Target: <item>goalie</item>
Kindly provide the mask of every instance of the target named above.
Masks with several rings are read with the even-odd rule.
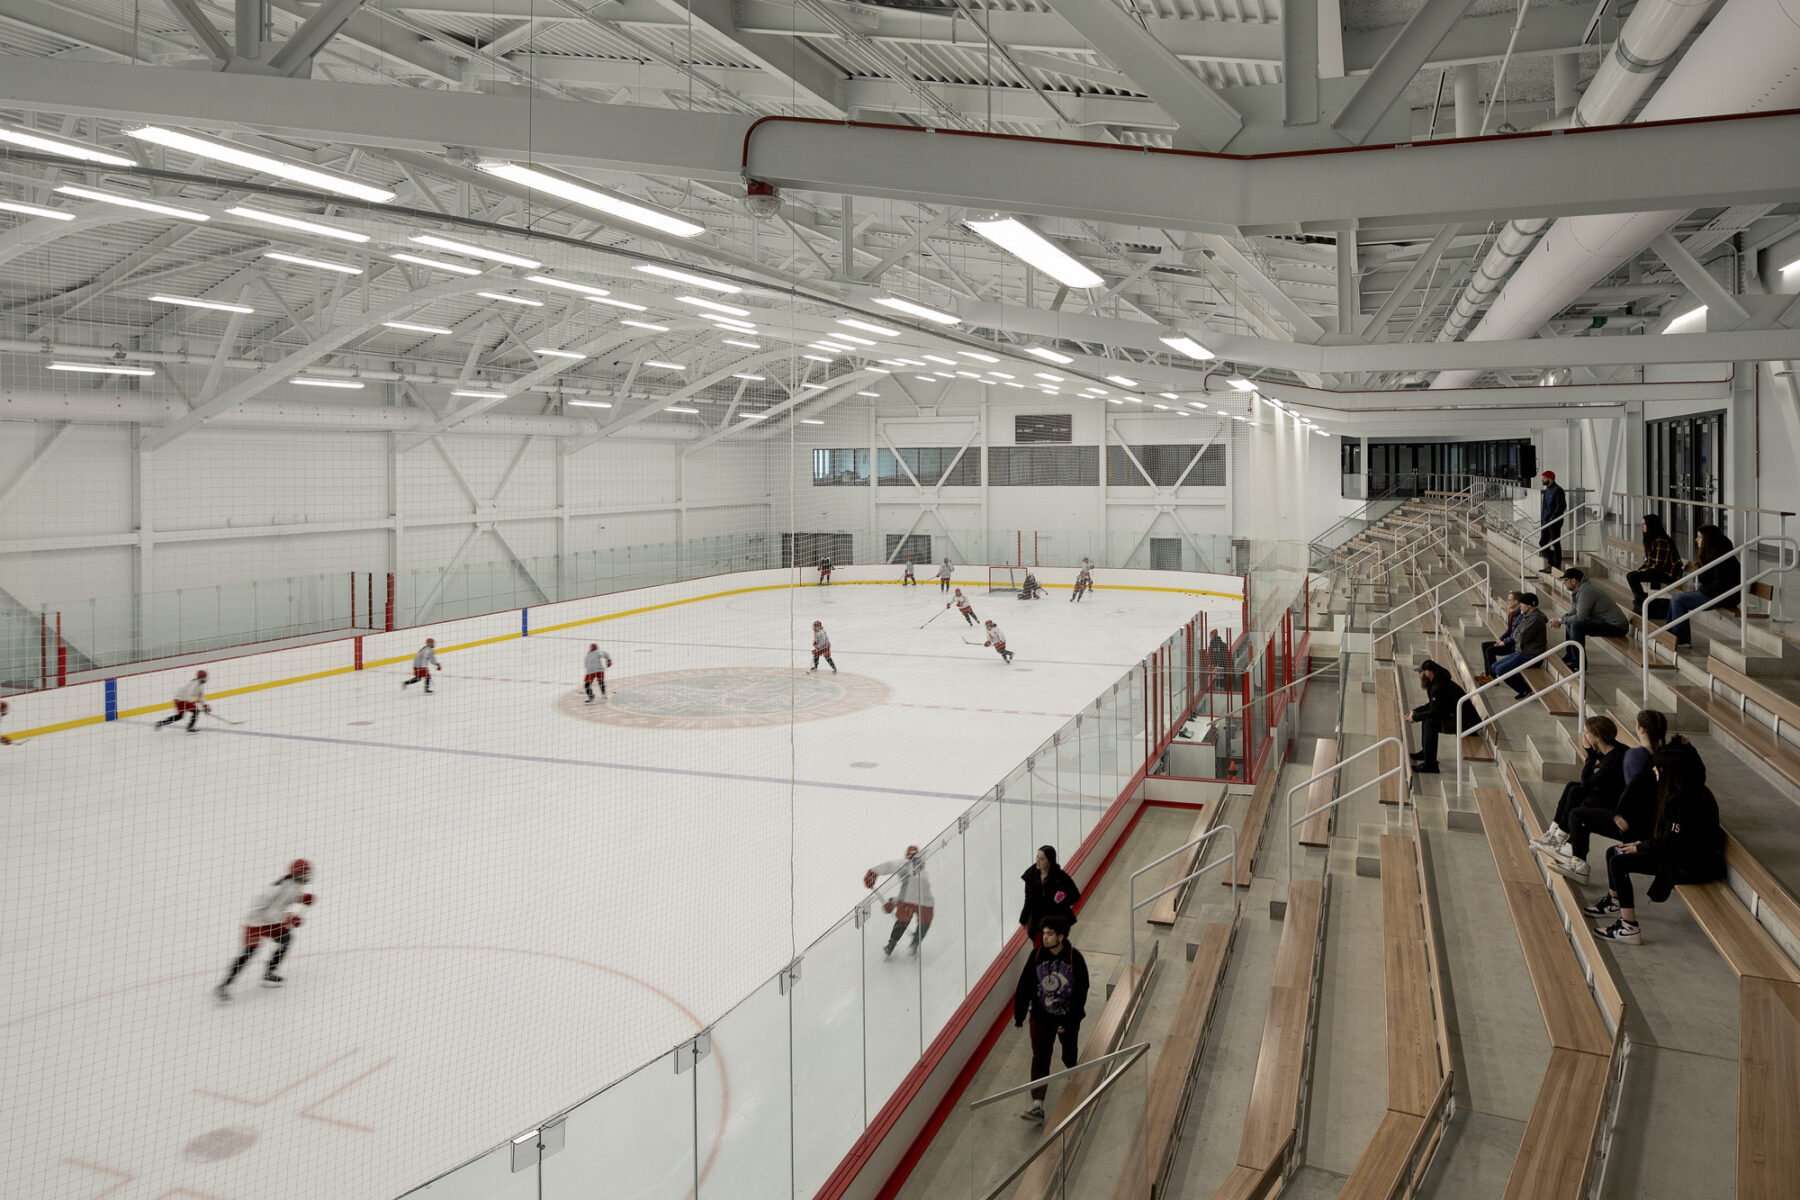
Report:
[[[1022,600],[1030,600],[1042,598],[1045,594],[1034,573],[1027,571],[1022,585],[1017,597]]]
[[[908,845],[903,859],[886,861],[870,868],[864,875],[865,886],[873,889],[881,875],[895,875],[899,881],[898,895],[883,902],[883,911],[894,916],[894,925],[884,949],[884,957],[890,956],[916,915],[919,923],[910,941],[910,954],[917,956],[922,938],[928,933],[932,922],[934,909],[931,889],[917,845]]]

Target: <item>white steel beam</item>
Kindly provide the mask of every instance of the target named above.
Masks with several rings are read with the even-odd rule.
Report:
[[[274,53],[269,61],[270,67],[282,75],[294,75],[303,72],[316,54],[341,31],[363,5],[364,0],[321,0],[301,24]]]
[[[1292,324],[1294,339],[1314,343],[1325,334],[1323,327],[1300,307],[1298,303],[1226,237],[1207,235],[1201,240],[1242,282],[1262,296],[1280,317]]]
[[[1284,92],[1283,123],[1291,126],[1317,123],[1320,116],[1319,98],[1320,58],[1320,9],[1315,0],[1285,0],[1280,28],[1283,36],[1283,84]],[[1341,39],[1337,45],[1341,76]]]
[[[789,357],[793,352],[789,347],[776,350],[762,351],[737,360],[666,396],[652,398],[644,405],[630,414],[616,418],[589,436],[577,439],[562,446],[563,455],[571,455],[623,429],[637,424],[661,411],[670,404],[678,404],[737,374],[748,372],[765,363]]]
[[[76,422],[68,421],[60,425],[46,444],[35,452],[33,456],[0,494],[0,511],[13,500],[30,480],[44,465],[53,452],[76,428]]]
[[[825,392],[797,391],[787,399],[762,411],[765,419],[771,419],[789,412],[803,403],[818,401],[832,404],[866,386],[867,379],[853,379]],[[739,431],[761,422],[749,420],[743,420],[712,433],[682,451],[684,457],[732,436]]]
[[[1401,96],[1410,82],[1426,64],[1433,52],[1469,8],[1473,0],[1425,0],[1362,82],[1355,95],[1331,122],[1333,128],[1354,143],[1362,143],[1388,110]]]
[[[843,73],[799,39],[745,31],[739,27],[731,0],[654,0],[671,18],[684,25],[690,22],[705,31],[712,38],[732,45],[748,60],[784,85],[783,99],[822,106],[840,114],[845,111]],[[608,6],[580,3],[581,9],[598,8],[601,21],[613,19]],[[703,73],[708,79],[714,76],[710,68]],[[566,1],[560,7],[575,7]]]
[[[1395,285],[1379,309],[1362,327],[1361,335],[1366,342],[1383,330],[1401,303],[1410,296],[1413,290],[1436,264],[1460,230],[1459,225],[1446,225],[1437,232],[1432,241],[1413,263],[1399,283]]]
[[[1708,306],[1707,323],[1709,329],[1732,327],[1749,320],[1750,314],[1741,301],[1724,287],[1677,239],[1665,230],[1651,243],[1651,247],[1675,273],[1682,283]]]
[[[356,12],[343,23],[337,33],[341,41],[391,63],[412,68],[421,74],[449,83],[463,84],[463,76],[460,61],[449,53],[435,48],[425,39],[406,26],[376,12]],[[312,6],[303,6],[300,0],[269,0],[270,7],[287,13],[303,22],[315,12]]]
[[[168,5],[213,58],[222,64],[230,62],[234,57],[231,45],[201,10],[196,0],[167,0]]]

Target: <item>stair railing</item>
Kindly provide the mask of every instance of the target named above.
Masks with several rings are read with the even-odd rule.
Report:
[[[1586,702],[1588,661],[1585,644],[1568,640],[1560,645],[1549,648],[1513,669],[1466,694],[1464,700],[1471,700],[1497,686],[1504,680],[1547,660],[1553,655],[1575,651],[1577,664],[1573,674],[1577,687],[1575,721],[1575,741],[1579,743],[1580,727],[1586,716]],[[1464,768],[1463,738],[1485,730],[1516,710],[1530,704],[1551,691],[1566,687],[1568,680],[1559,677],[1471,727],[1464,728],[1464,707],[1460,701],[1457,707],[1456,748],[1457,752],[1456,795],[1462,796]]]
[[[1136,911],[1185,886],[1220,866],[1229,863],[1231,868],[1228,878],[1233,911],[1237,911],[1238,897],[1235,870],[1237,855],[1237,832],[1231,825],[1218,825],[1139,869],[1130,876],[1128,883],[1130,943],[1130,963],[1136,966]],[[1204,865],[1174,881],[1140,901],[1135,897],[1138,878],[1171,859],[1207,842],[1222,833],[1230,835],[1230,846],[1225,856]]]
[[[1643,606],[1644,618],[1641,634],[1641,695],[1644,706],[1648,707],[1653,635],[1684,623],[1690,623],[1692,615],[1718,606],[1731,597],[1742,595],[1737,607],[1739,612],[1739,650],[1746,648],[1751,587],[1774,575],[1793,571],[1800,562],[1800,544],[1792,538],[1777,536],[1755,538],[1649,594]],[[1681,590],[1681,585],[1698,579],[1699,575],[1727,559],[1739,561],[1740,583],[1695,609],[1653,630],[1648,615],[1654,600],[1669,598]],[[1743,573],[1749,551],[1771,548],[1777,552],[1776,563],[1745,579]]]
[[[1404,608],[1430,596],[1433,606],[1401,624],[1390,627],[1384,636],[1391,640],[1398,632],[1430,614],[1441,613],[1443,604],[1479,587],[1486,596],[1491,590],[1489,565],[1486,560],[1480,560],[1457,571],[1429,589],[1374,617],[1370,622],[1370,679],[1374,677],[1375,650],[1379,638],[1376,633],[1376,626],[1384,620],[1390,621]],[[1442,594],[1445,587],[1468,575],[1479,576],[1477,580],[1447,597]]]
[[[1404,759],[1394,767],[1380,773],[1374,778],[1346,792],[1336,795],[1331,801],[1296,817],[1293,810],[1295,797],[1320,780],[1336,776],[1351,764],[1387,746],[1393,746],[1403,756],[1407,751],[1406,745],[1401,739],[1390,736],[1381,739],[1366,748],[1340,760],[1331,767],[1310,777],[1289,789],[1286,804],[1288,819],[1285,853],[1285,871],[1286,885],[1277,898],[1271,900],[1271,915],[1280,917],[1285,915],[1285,897],[1290,892],[1293,879],[1293,847],[1296,841],[1298,827],[1312,817],[1335,807],[1344,801],[1404,771]],[[1406,793],[1403,788],[1397,817],[1400,829],[1405,827]]]

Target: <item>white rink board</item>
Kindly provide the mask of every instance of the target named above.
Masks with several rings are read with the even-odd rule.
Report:
[[[943,603],[929,577],[916,590],[874,585],[750,592],[446,654],[436,696],[401,686],[403,663],[228,697],[196,736],[141,716],[36,738],[0,755],[6,834],[0,885],[0,941],[8,960],[1,1062],[7,1074],[5,1196],[135,1199],[173,1194],[225,1197],[394,1197],[641,1066],[739,1003],[864,896],[862,870],[932,837],[1199,608],[1235,629],[1242,608],[1235,599],[1103,589],[1077,607],[1061,591],[1030,605],[965,584],[978,613],[1000,620],[1018,660],[1006,667],[952,611],[919,628]],[[813,618],[825,620],[840,669],[880,702],[822,719],[745,728],[684,729],[596,723],[579,700],[580,659],[592,639],[613,653],[609,684],[628,691],[634,678],[731,668],[780,673],[765,689],[837,686],[804,677]],[[284,989],[257,988],[265,949],[238,980],[230,1007],[208,997],[235,950],[240,915],[295,854],[314,861],[317,900],[283,965]],[[247,1130],[252,1144],[229,1157],[206,1158],[218,1130]],[[961,955],[943,911],[925,955]],[[422,637],[394,633],[369,658],[411,651]],[[517,613],[485,619],[516,631]],[[232,686],[223,662],[213,685]]]

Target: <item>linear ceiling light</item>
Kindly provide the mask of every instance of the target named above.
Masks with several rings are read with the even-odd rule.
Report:
[[[691,407],[673,406],[668,406],[662,410],[666,412],[685,414],[692,415],[697,414],[699,410]]]
[[[1180,396],[1177,393],[1163,392],[1158,394],[1163,398],[1170,400],[1179,400]]]
[[[642,273],[650,274],[710,290],[728,294],[735,294],[744,291],[741,287],[695,274],[656,264],[638,264],[634,269]]]
[[[750,381],[765,381],[766,377],[761,375],[745,373],[734,373],[732,377]]]
[[[0,209],[29,216],[44,217],[57,220],[70,221],[75,219],[75,214],[61,210],[14,201],[0,199]]]
[[[347,275],[360,275],[364,273],[362,268],[275,251],[266,251],[261,257],[308,267],[335,272]]]
[[[752,333],[757,331],[757,326],[751,323],[734,318],[719,316],[710,318],[715,327],[734,332]]]
[[[1707,306],[1701,305],[1672,319],[1662,330],[1663,334],[1693,331],[1704,326],[1706,320]]]
[[[504,399],[508,398],[507,392],[474,389],[456,389],[451,392],[451,396],[472,398],[491,399]]]
[[[607,289],[540,274],[527,275],[527,281],[579,293],[592,297],[605,297],[611,295]]]
[[[900,336],[902,331],[874,323],[854,318],[841,318],[836,320],[838,324],[883,336],[894,337]]]
[[[1163,344],[1191,358],[1202,361],[1214,359],[1215,355],[1193,339],[1184,335],[1173,335],[1160,338]]]
[[[553,348],[542,347],[533,349],[533,353],[544,356],[574,360],[585,360],[588,356],[582,353]]]
[[[1035,356],[1060,365],[1066,365],[1074,361],[1072,357],[1044,347],[1029,347],[1026,352]]]
[[[476,276],[482,274],[479,269],[459,264],[451,263],[402,252],[397,252],[389,255],[391,259],[421,266],[431,269],[467,276]]]
[[[322,378],[293,377],[289,382],[295,385],[301,386],[350,390],[362,390],[366,385],[360,380]]]
[[[822,420],[816,419],[802,418],[799,423],[811,425],[823,425],[826,423]]]
[[[1066,382],[1066,377],[1047,372],[1034,372],[1034,377],[1054,383]]]
[[[437,235],[427,234],[410,237],[411,242],[458,254],[479,258],[536,271],[543,265],[540,261],[523,256],[444,238]]]
[[[647,306],[615,298],[603,296],[587,296],[589,302],[637,312],[648,312]]]
[[[356,243],[367,243],[370,239],[369,235],[347,229],[276,213],[236,205],[226,211],[230,214],[246,219],[279,226],[324,237]]]
[[[762,413],[741,412],[737,415],[739,419],[752,420],[761,420],[768,419],[768,414]]]
[[[134,167],[139,164],[133,159],[115,152],[104,151],[87,145],[11,126],[0,125],[0,142],[5,142],[77,160],[116,166]]]
[[[953,359],[933,354],[927,353],[921,356],[931,362],[954,367],[958,365]]]
[[[1783,274],[1800,270],[1800,257],[1786,264],[1779,269]]]
[[[1240,377],[1232,377],[1227,380],[1228,384],[1235,389],[1242,392],[1252,392],[1256,390],[1257,385],[1246,378]]]
[[[51,363],[47,369],[55,371],[109,374],[135,376],[154,376],[155,370],[148,368],[108,363]]]
[[[150,301],[185,307],[189,307],[243,314],[251,314],[255,312],[255,308],[245,305],[215,301],[198,298],[164,294],[155,294],[148,297]]]
[[[875,303],[925,320],[944,325],[955,325],[961,323],[961,318],[949,313],[914,303],[905,299],[890,297],[876,298]]]
[[[566,176],[510,162],[493,161],[477,163],[479,169],[495,176],[569,201],[619,219],[683,238],[693,237],[705,231],[705,227],[658,208],[636,202],[595,186],[579,182]]]
[[[959,356],[979,361],[990,363],[998,363],[1002,361],[999,357],[979,352],[962,350],[957,352]]]
[[[1194,401],[1187,402],[1189,406],[1197,410],[1205,410],[1208,406],[1202,402]]]
[[[681,364],[655,360],[647,360],[641,365],[648,367],[665,370],[676,371],[685,371],[686,367]]]
[[[880,393],[873,391],[859,391],[857,395],[865,397],[876,398],[880,398]]]
[[[1104,281],[1102,277],[1017,218],[996,216],[987,218],[965,220],[965,225],[978,235],[1070,288],[1090,289],[1102,286]]]
[[[1127,377],[1120,375],[1109,375],[1105,377],[1111,382],[1123,387],[1128,387],[1135,388],[1140,386],[1139,383]]]
[[[443,336],[449,336],[454,332],[449,328],[397,321],[382,322],[384,327],[405,331]]]
[[[824,364],[829,364],[833,362],[833,358],[822,355],[810,354],[804,354],[799,357],[807,360]]]
[[[723,344],[754,350],[761,349],[761,345],[758,343],[742,340],[727,338],[722,340]]]
[[[482,291],[475,294],[480,297],[502,302],[529,307],[543,307],[545,302],[534,299],[493,292]]]
[[[878,345],[872,340],[853,335],[841,333],[829,335],[839,341],[867,347]]]
[[[566,399],[565,404],[572,406],[588,407],[609,409],[614,406],[608,402],[596,401],[577,399]]]
[[[209,215],[191,210],[141,200],[134,197],[105,192],[73,185],[61,185],[54,189],[57,193],[145,211],[191,221],[203,222],[211,219]]]
[[[677,298],[678,302],[720,313],[738,317],[746,317],[750,315],[751,310],[721,303],[699,297],[682,296]]]
[[[659,324],[631,319],[621,319],[620,324],[656,332],[668,332],[670,327]]]
[[[199,157],[228,163],[260,173],[279,177],[334,193],[376,203],[387,203],[395,198],[395,192],[346,177],[293,163],[228,143],[218,142],[183,132],[152,126],[125,130],[128,136],[178,150]]]

